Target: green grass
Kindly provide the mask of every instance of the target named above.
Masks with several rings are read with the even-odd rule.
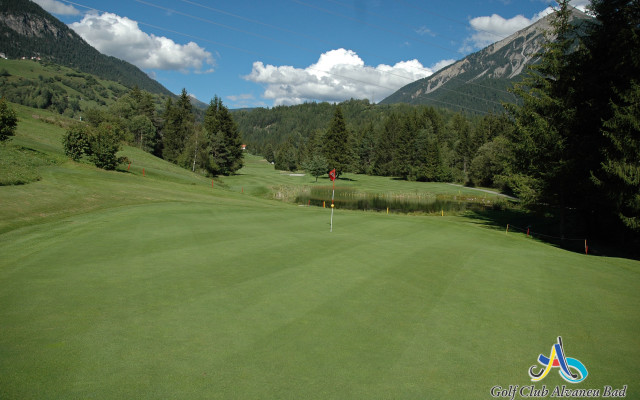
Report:
[[[166,164],[130,147],[124,151],[133,162],[130,172],[107,172],[72,162],[42,167],[42,180],[25,185],[0,187],[0,399],[78,398],[174,398],[381,399],[391,398],[468,399],[489,398],[491,386],[530,385],[527,370],[562,336],[567,355],[583,362],[590,374],[580,388],[629,385],[626,398],[639,398],[640,322],[640,263],[632,260],[586,256],[558,249],[516,234],[486,228],[479,220],[463,217],[427,217],[335,210],[333,233],[329,233],[329,209],[293,205],[261,198],[274,185],[312,185],[311,178],[281,175],[251,157],[241,175],[214,182]],[[405,192],[433,190],[447,192],[467,189],[356,176],[347,183],[363,190]],[[555,371],[537,387],[566,384]]]
[[[327,174],[316,181],[315,177],[305,173],[292,173],[288,171],[275,171],[265,159],[247,154],[245,158],[245,166],[237,175],[226,178],[225,182],[232,191],[264,196],[273,197],[273,191],[289,192],[288,199],[303,187],[326,186],[332,186]],[[386,195],[427,196],[438,196],[457,197],[469,199],[496,199],[500,197],[497,193],[492,194],[465,187],[444,183],[409,182],[387,177],[370,176],[345,172],[336,182],[336,188],[351,188],[366,193]]]
[[[0,58],[0,71],[6,71],[10,75],[2,77],[6,82],[24,84],[25,79],[35,85],[44,85],[53,86],[63,90],[69,98],[77,99],[84,110],[106,104],[113,104],[119,95],[129,90],[120,83],[106,80],[67,67],[30,60],[9,60]],[[92,76],[97,84],[91,88],[86,88],[88,76]],[[104,91],[93,91],[98,87],[102,87]],[[90,92],[93,100],[86,97]],[[68,86],[64,83],[71,83],[73,87]],[[54,82],[46,82],[52,80]]]

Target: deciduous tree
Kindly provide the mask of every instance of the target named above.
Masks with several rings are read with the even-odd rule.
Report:
[[[6,102],[4,98],[0,98],[0,142],[4,142],[10,138],[10,137],[15,135],[15,131],[17,127],[17,117],[15,112],[11,106]]]

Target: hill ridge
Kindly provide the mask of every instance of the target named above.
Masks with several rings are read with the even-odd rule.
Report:
[[[516,98],[506,90],[525,73],[528,66],[536,63],[539,59],[538,54],[547,40],[546,33],[549,29],[551,14],[511,35],[467,56],[427,77],[406,85],[380,102],[380,104],[400,103],[442,105],[464,111],[479,112],[502,112],[502,102],[513,102]],[[577,24],[590,17],[577,9],[573,9],[572,21]]]
[[[95,75],[101,78],[121,83],[130,88],[137,86],[142,89],[153,93],[176,96],[158,82],[149,77],[146,73],[127,61],[103,54],[89,44],[65,24],[33,2],[28,0],[0,0],[0,52],[5,53],[6,57],[13,59],[39,57],[45,60]]]

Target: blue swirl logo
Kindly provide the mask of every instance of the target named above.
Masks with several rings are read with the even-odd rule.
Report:
[[[530,367],[529,374],[531,381],[536,382],[545,378],[552,369],[557,367],[562,378],[566,381],[575,384],[583,381],[587,377],[588,372],[585,366],[577,359],[565,356],[565,354],[561,337],[559,336],[556,344],[552,345],[549,358],[540,353],[538,358],[538,362],[542,367],[534,365]],[[538,371],[534,370],[538,367]]]

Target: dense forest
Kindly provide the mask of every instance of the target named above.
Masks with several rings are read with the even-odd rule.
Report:
[[[501,160],[488,160],[488,152],[484,149],[478,153],[481,147],[499,137],[506,137],[511,125],[504,114],[489,114],[479,117],[426,106],[394,105],[373,105],[367,100],[352,100],[338,104],[310,103],[296,106],[237,111],[233,114],[243,134],[243,138],[250,151],[263,156],[274,163],[276,168],[286,170],[302,169],[316,156],[330,157],[332,152],[325,148],[333,142],[326,137],[333,132],[330,127],[337,119],[343,121],[346,144],[343,149],[347,157],[342,172],[352,172],[390,176],[419,181],[456,181],[470,184],[475,183],[486,186],[502,184],[496,180],[503,169],[498,164],[507,162],[506,156]],[[476,154],[483,154],[484,163],[492,163],[494,173],[490,176],[483,172],[487,168],[479,159],[473,164]],[[492,152],[491,157],[501,158]],[[496,145],[486,146],[493,150]]]

